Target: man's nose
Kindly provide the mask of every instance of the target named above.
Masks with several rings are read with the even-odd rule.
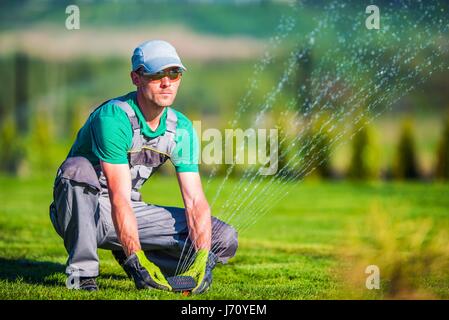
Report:
[[[161,80],[161,87],[164,88],[170,87],[171,85],[170,79],[167,77],[163,77]]]

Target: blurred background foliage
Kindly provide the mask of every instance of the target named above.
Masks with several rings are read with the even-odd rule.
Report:
[[[188,115],[191,120],[201,120],[204,128],[228,128],[255,75],[254,67],[263,57],[264,51],[270,40],[279,36],[279,21],[292,12],[292,1],[174,1],[1,1],[0,8],[0,167],[2,172],[15,175],[48,174],[55,171],[67,154],[77,132],[91,111],[102,102],[133,90],[129,77],[130,56],[134,47],[140,42],[157,36],[173,42],[188,68],[174,107]],[[348,25],[343,18],[334,34],[325,34],[329,38],[310,50],[304,45],[304,56],[298,66],[297,74],[276,99],[270,117],[280,130],[280,168],[296,179],[306,176],[330,179],[347,178],[361,180],[384,179],[449,179],[449,70],[437,72],[421,86],[394,103],[390,110],[363,127],[350,120],[345,124],[353,127],[350,137],[343,139],[347,142],[337,146],[330,143],[335,134],[319,130],[320,124],[326,121],[326,114],[309,128],[297,149],[285,151],[301,126],[287,128],[290,119],[284,108],[296,93],[312,76],[318,60],[321,68],[332,68],[332,63],[326,64],[325,54]],[[251,92],[251,102],[241,116],[239,125],[243,128],[251,127],[251,121],[279,80],[292,47],[296,44],[293,39],[277,49],[273,61],[263,72],[257,73],[257,88]],[[297,30],[308,29],[316,22],[326,1],[309,1],[297,13]],[[65,8],[70,4],[78,4],[81,14],[81,30],[65,29]],[[313,88],[305,88],[295,108],[305,113],[316,93]],[[294,167],[289,168],[289,160],[294,152],[300,152],[300,160],[306,168],[317,168],[312,172],[296,172]],[[361,11],[366,5],[355,2],[345,10]],[[348,87],[347,93],[336,100],[342,103],[350,97],[352,88]],[[236,166],[234,174],[238,175],[244,170],[244,166]],[[223,164],[217,172],[224,175],[228,166]],[[337,53],[331,59],[342,59],[344,52]],[[207,172],[213,169],[202,164],[202,171]],[[419,9],[410,14],[420,17]],[[336,86],[346,86],[344,80]],[[363,29],[357,37],[364,37]]]

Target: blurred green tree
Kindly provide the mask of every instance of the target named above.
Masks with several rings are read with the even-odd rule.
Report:
[[[420,177],[418,166],[417,153],[415,144],[413,123],[412,123],[411,119],[406,119],[402,125],[395,161],[393,167],[393,173],[395,178],[400,179],[416,179]]]
[[[278,172],[282,172],[279,174],[282,176],[292,176],[295,172],[292,172],[292,165],[287,162],[291,159],[290,155],[291,151],[288,147],[291,145],[292,141],[291,137],[289,137],[286,131],[280,125],[276,128],[279,130],[278,153]]]
[[[26,152],[24,148],[23,139],[19,136],[17,131],[15,119],[11,117],[6,117],[0,125],[0,170],[7,173],[16,175],[20,175],[24,173],[24,168],[26,167],[25,160],[25,156]]]
[[[352,151],[351,160],[347,174],[349,178],[361,180],[370,179],[378,177],[379,169],[378,161],[377,157],[379,153],[375,145],[375,140],[373,128],[365,124],[366,125],[358,125],[354,127],[354,134],[351,145]]]
[[[59,159],[55,159],[53,150],[55,143],[54,132],[51,118],[45,112],[41,111],[42,112],[36,112],[32,122],[32,130],[30,136],[28,137],[28,141],[26,149],[28,162],[29,162],[33,171],[37,170],[40,171],[50,171],[54,166],[55,162],[61,161]]]
[[[442,133],[437,155],[437,162],[435,175],[437,179],[449,180],[449,114],[445,120]]]
[[[15,65],[15,117],[17,125],[19,129],[16,133],[20,135],[24,135],[28,132],[29,128],[29,115],[30,111],[29,104],[29,94],[28,92],[30,72],[29,71],[29,64],[30,66],[28,55],[22,52],[17,52],[15,56],[14,67]]]
[[[88,106],[88,102],[83,99],[76,99],[74,103],[68,108],[67,113],[67,120],[68,136],[71,142],[75,140],[78,132],[86,121],[89,115],[86,106]]]
[[[302,145],[300,151],[301,164],[296,170],[295,174],[302,178],[310,173],[321,178],[328,178],[331,176],[329,136],[328,135],[313,128],[310,128],[305,134],[302,140]]]

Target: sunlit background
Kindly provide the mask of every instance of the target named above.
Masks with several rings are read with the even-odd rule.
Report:
[[[373,1],[380,9],[380,30],[368,29],[365,23],[370,14],[365,11],[372,1],[236,1],[2,1],[0,5],[0,179],[1,183],[0,244],[1,265],[7,270],[16,254],[5,244],[12,241],[22,252],[19,256],[29,256],[22,222],[46,219],[53,177],[90,112],[102,102],[134,90],[129,76],[131,51],[142,41],[161,38],[173,43],[187,68],[174,107],[193,120],[201,120],[203,130],[209,128],[277,128],[279,133],[279,169],[273,176],[259,176],[256,167],[247,165],[201,165],[201,173],[214,214],[236,226],[243,240],[241,260],[236,259],[235,265],[253,264],[253,246],[273,251],[273,259],[284,244],[286,252],[323,254],[330,262],[320,267],[328,271],[343,256],[359,255],[358,261],[383,264],[387,283],[378,297],[448,297],[433,276],[446,265],[446,237],[438,232],[449,225],[447,194],[449,174],[449,5],[444,1]],[[310,295],[298,296],[297,287],[280,289],[270,298],[313,298],[340,297],[341,290],[331,280],[325,290],[317,289]],[[80,9],[80,30],[68,30],[66,7],[75,3]],[[355,231],[356,241],[346,239],[347,230],[367,222],[379,223],[378,229]],[[170,165],[165,165],[157,182],[176,188]],[[154,202],[179,201],[159,194],[155,185],[144,188]],[[430,289],[409,279],[406,273],[430,274]],[[303,279],[298,267],[286,266],[290,279]],[[335,252],[332,245],[339,240],[350,243],[347,250]],[[16,213],[32,212],[34,203],[39,213],[34,220],[28,215],[18,219]],[[212,297],[246,298],[230,290]],[[405,247],[416,256],[395,257],[394,253]],[[33,192],[40,192],[39,200],[21,208]],[[319,284],[298,282],[298,286],[321,288]],[[63,251],[55,252],[54,261],[63,262]],[[7,271],[3,281],[15,281],[14,274]],[[48,242],[60,249],[58,240],[55,236]],[[371,247],[393,255],[386,258]],[[255,273],[239,270],[250,279]],[[35,226],[34,239],[43,229]],[[40,284],[31,273],[26,276]],[[272,276],[273,284],[282,275]]]
[[[389,90],[395,91],[391,98],[381,102],[365,116],[370,117],[378,110],[388,108],[359,138],[365,141],[334,148],[324,164],[330,168],[318,172],[326,177],[358,175],[379,178],[399,177],[405,174],[405,178],[448,178],[448,168],[445,164],[444,130],[448,106],[448,71],[446,67],[437,68],[429,75],[433,65],[425,65],[426,59],[438,64],[447,59],[447,44],[441,36],[447,33],[447,11],[435,8],[426,14],[415,4],[405,9],[399,1],[381,6],[381,30],[368,30],[365,26],[365,4],[356,2],[332,8],[327,1],[299,4],[286,1],[130,1],[82,1],[77,4],[80,10],[80,30],[66,29],[66,7],[73,2],[55,1],[2,1],[0,61],[1,73],[0,115],[1,119],[1,168],[4,172],[22,175],[47,169],[54,170],[64,156],[90,111],[105,100],[134,90],[129,77],[131,53],[134,47],[148,39],[166,39],[175,45],[188,68],[175,107],[194,120],[202,120],[204,127],[228,128],[243,102],[248,104],[236,127],[250,128],[258,111],[267,103],[272,104],[266,114],[285,129],[290,119],[285,112],[293,113],[317,102],[321,107],[330,97],[318,99],[326,88],[330,94],[343,92],[344,96],[332,99],[336,109],[353,94],[362,92],[356,103],[367,106]],[[378,77],[377,71],[389,72],[394,66],[403,67],[403,74],[413,72],[415,66],[423,63],[421,74],[402,81],[404,93],[392,86],[399,79]],[[407,174],[393,168],[403,152],[412,152],[406,157],[412,167]],[[266,101],[282,81],[286,81],[272,101]],[[374,84],[387,80],[378,93],[373,90]],[[299,55],[294,65],[288,59],[293,52]],[[361,70],[365,72],[357,79],[347,79]],[[281,79],[287,68],[293,69],[287,79]],[[361,151],[367,155],[359,159],[352,155]],[[436,50],[441,52],[435,58],[429,56]],[[404,60],[409,56],[415,59],[407,64]],[[410,50],[400,55],[405,46]],[[358,165],[366,165],[366,168],[353,168]],[[269,56],[273,61],[263,62]],[[257,73],[260,64],[264,69]],[[392,61],[396,54],[399,61]],[[250,87],[256,81],[257,88]]]

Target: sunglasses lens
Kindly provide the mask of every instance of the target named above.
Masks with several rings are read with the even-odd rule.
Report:
[[[153,75],[150,76],[150,79],[153,80],[160,80],[167,75],[165,75],[165,73],[160,72],[162,73],[157,73]]]
[[[148,75],[148,78],[152,81],[159,81],[163,79],[164,77],[168,77],[171,81],[175,81],[179,79],[182,73],[178,70],[172,70],[168,71],[164,71],[156,73],[157,74]]]
[[[170,80],[175,80],[179,79],[179,78],[181,74],[180,72],[176,71],[170,71],[168,75]]]

